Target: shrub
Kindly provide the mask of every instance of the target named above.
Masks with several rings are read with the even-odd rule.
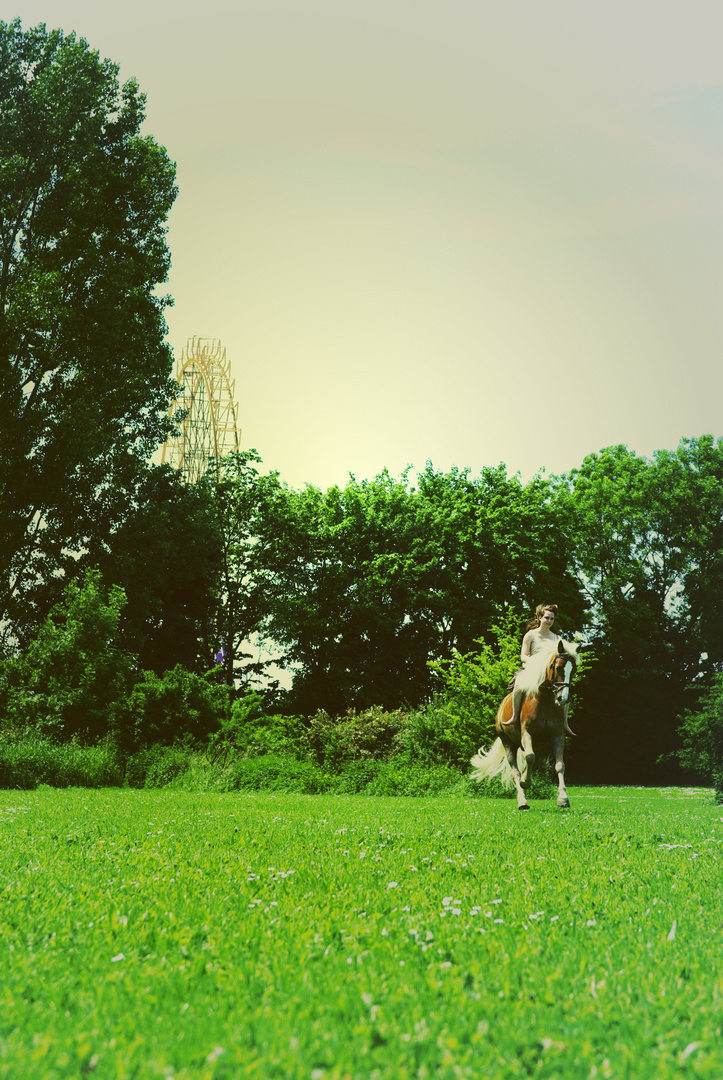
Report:
[[[24,653],[5,659],[0,674],[0,705],[9,724],[18,732],[32,730],[57,742],[77,737],[87,742],[105,737],[112,727],[115,710],[126,695],[134,677],[134,659],[118,645],[119,619],[126,600],[122,589],[114,585],[106,594],[98,571],[88,571],[82,582],[71,581],[65,591],[64,600],[56,606]]]
[[[136,683],[125,702],[117,711],[115,724],[119,741],[126,749],[135,750],[157,744],[169,746],[184,736],[200,742],[219,730],[230,709],[230,687],[216,681],[215,672],[200,676],[178,665],[161,676],[148,672]]]
[[[123,782],[123,768],[115,747],[108,740],[93,746],[85,746],[74,741],[58,744],[37,735],[28,735],[17,738],[3,738],[0,742],[0,788],[31,790],[42,784],[58,788],[71,787],[90,787],[94,788],[120,786]]]
[[[171,785],[190,771],[195,756],[191,747],[182,743],[171,746],[157,744],[140,750],[127,759],[125,777],[129,786],[135,788],[157,788]]]
[[[299,718],[279,715],[269,715],[264,712],[262,695],[255,691],[250,691],[232,703],[231,709],[220,717],[220,729],[210,737],[211,757],[219,758],[230,751],[248,756],[258,756],[270,753],[289,753],[297,757],[304,757],[308,749],[303,721]]]
[[[270,754],[260,757],[249,757],[240,759],[226,770],[228,790],[269,790],[287,792],[314,793],[327,792],[333,789],[334,777],[322,771],[315,763],[308,761],[299,761],[289,756]]]
[[[365,790],[365,794],[381,796],[433,796],[449,790],[460,784],[460,775],[458,770],[449,766],[434,766],[412,765],[407,762],[391,760],[380,764],[376,774],[370,781]]]
[[[431,702],[411,712],[403,736],[405,755],[409,761],[428,766],[448,765],[458,757],[456,745],[449,737],[445,707],[446,701],[441,695]]]
[[[479,652],[455,655],[449,660],[430,663],[444,686],[444,694],[435,700],[433,715],[423,711],[415,715],[414,736],[419,752],[431,760],[443,760],[464,768],[480,745],[495,738],[494,723],[497,709],[506,692],[509,680],[520,665],[518,617],[511,611],[499,626],[489,628],[495,644],[478,639]],[[435,733],[432,726],[434,716],[439,727]]]
[[[713,785],[717,803],[723,803],[723,674],[716,674],[707,689],[703,691],[695,709],[685,711],[678,732],[684,744],[677,755],[682,766],[692,770],[704,781]]]
[[[314,760],[326,768],[338,770],[344,762],[360,760],[385,760],[404,749],[408,714],[398,710],[389,713],[376,705],[359,713],[350,710],[344,717],[332,717],[321,709],[312,718],[306,732],[306,739]]]

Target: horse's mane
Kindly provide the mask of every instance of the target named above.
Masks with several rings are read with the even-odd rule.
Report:
[[[548,650],[543,650],[528,658],[521,672],[515,678],[515,688],[524,691],[527,696],[535,695],[545,681],[548,667],[554,655],[558,653],[558,642]],[[576,645],[562,640],[563,655],[577,666],[579,658]]]

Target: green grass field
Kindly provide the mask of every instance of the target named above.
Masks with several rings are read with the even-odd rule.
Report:
[[[539,800],[523,815],[508,800],[194,794],[175,791],[0,791],[0,1077],[36,1080],[55,1078],[287,1078],[309,1080],[436,1078],[715,1078],[723,1076],[723,811],[704,790],[572,789],[570,812]]]

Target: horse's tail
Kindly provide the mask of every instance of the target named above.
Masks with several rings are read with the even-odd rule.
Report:
[[[498,778],[504,788],[508,789],[513,786],[513,778],[505,749],[500,738],[497,738],[488,750],[481,748],[471,760],[471,765],[473,766],[472,779],[478,782]]]

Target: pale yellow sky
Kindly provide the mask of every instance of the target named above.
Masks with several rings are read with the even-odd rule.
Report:
[[[232,362],[245,446],[252,446],[293,485],[343,483],[348,472],[368,478],[383,468],[470,466],[474,472],[503,460],[511,471],[567,470],[604,445],[623,441],[641,454],[676,445],[682,435],[722,434],[723,388],[721,294],[723,279],[723,7],[698,0],[581,0],[415,0],[222,2],[214,0],[188,7],[162,0],[113,4],[100,0],[17,0],[6,16],[75,30],[137,79],[149,97],[147,128],[177,161],[180,193],[169,224],[173,261],[168,335],[177,353],[190,335],[221,337]]]

